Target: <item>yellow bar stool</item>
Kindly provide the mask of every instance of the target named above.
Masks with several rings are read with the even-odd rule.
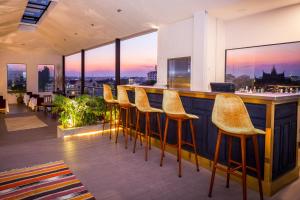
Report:
[[[256,172],[258,181],[260,197],[261,200],[263,199],[263,194],[261,181],[260,168],[259,157],[258,140],[257,138],[258,134],[265,134],[265,132],[261,130],[255,128],[252,123],[246,108],[242,100],[239,96],[232,94],[218,94],[215,99],[212,115],[212,122],[219,128],[218,132],[217,143],[215,149],[214,161],[213,166],[209,192],[208,196],[211,198],[214,181],[216,169],[219,169],[227,173],[227,181],[226,186],[228,189],[229,185],[230,174],[237,176],[242,178],[243,194],[243,200],[247,200],[247,193],[246,170],[248,169]],[[220,166],[218,166],[218,162],[221,142],[224,135],[228,137],[228,158],[227,169]],[[251,138],[253,142],[256,165],[256,168],[253,168],[246,165],[246,138]],[[232,138],[239,138],[241,142],[241,147],[242,163],[240,163],[231,159],[232,147]],[[242,169],[242,175],[241,175],[235,171],[241,169]],[[231,164],[235,164],[235,168],[231,167]]]
[[[113,122],[112,115],[113,117],[113,110],[114,112],[114,116],[116,120],[116,113],[118,102],[118,101],[113,98],[113,96],[112,91],[110,86],[106,84],[103,84],[103,94],[105,105],[104,113],[103,130],[104,132],[105,124],[108,123],[109,123],[110,127],[110,134],[109,138],[111,139],[112,122]],[[108,108],[110,112],[109,118],[109,121],[106,121],[106,114]],[[115,129],[116,127],[116,121],[114,120],[115,122]]]
[[[118,123],[117,127],[121,126],[120,125],[120,121],[123,125],[122,117],[122,114],[125,110],[125,133],[123,127],[123,132],[125,135],[125,149],[127,149],[128,137],[128,127],[131,134],[131,116],[130,111],[131,113],[131,108],[134,108],[135,106],[134,104],[130,103],[126,89],[124,86],[117,86],[117,96],[118,100],[117,100],[119,107],[119,112]],[[117,143],[118,138],[119,128],[117,128],[115,143]]]
[[[165,148],[168,131],[169,120],[173,120],[177,122],[177,138],[178,140],[176,145],[177,147],[177,159],[179,163],[179,169],[178,176],[181,177],[181,149],[183,144],[188,145],[193,147],[195,156],[196,168],[199,172],[199,168],[196,148],[196,144],[195,133],[194,129],[193,120],[198,119],[198,116],[186,113],[183,106],[179,95],[177,91],[168,90],[164,90],[163,93],[163,111],[165,112],[166,116],[166,121],[164,133],[164,137],[162,150],[161,157],[160,166],[162,166],[163,162]],[[185,121],[189,121],[191,131],[192,139],[192,143],[188,143],[188,142],[182,140],[182,122]]]
[[[148,159],[148,148],[151,149],[151,137],[152,135],[156,135],[158,136],[160,140],[161,147],[162,149],[162,136],[161,127],[160,114],[164,112],[160,109],[155,108],[151,107],[148,98],[146,91],[142,88],[135,87],[135,95],[136,115],[136,127],[134,144],[133,153],[135,153],[136,147],[137,137],[140,136],[140,137],[145,136],[146,143],[145,150],[145,161],[149,160]],[[150,116],[152,113],[157,115],[156,116],[158,131],[158,133],[153,133],[155,132],[151,131],[150,124]],[[140,128],[140,114],[146,115],[145,116],[145,135],[139,132]]]

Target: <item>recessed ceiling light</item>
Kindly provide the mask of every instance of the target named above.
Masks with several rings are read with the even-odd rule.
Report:
[[[118,14],[119,13],[122,12],[122,9],[117,9]]]

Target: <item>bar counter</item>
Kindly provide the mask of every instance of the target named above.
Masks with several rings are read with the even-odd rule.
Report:
[[[297,138],[300,122],[299,118],[300,108],[300,93],[294,94],[250,93],[235,93],[241,97],[244,102],[255,127],[266,131],[266,135],[260,135],[258,139],[259,145],[260,160],[263,183],[263,190],[265,195],[271,196],[288,184],[295,180],[299,177],[298,154],[298,145]],[[215,97],[217,93],[213,92],[201,92],[185,90],[179,90],[182,102],[185,108],[186,112],[197,115],[199,119],[194,121],[198,156],[201,166],[211,170],[217,137],[217,128],[212,124],[211,117]],[[127,89],[130,101],[134,104],[134,87],[142,87],[146,90],[151,106],[158,108],[162,108],[163,90],[168,88],[160,87],[154,87],[125,85]],[[255,167],[254,151],[252,143],[249,139],[247,142],[247,164],[252,167]],[[176,124],[170,122],[167,142],[172,144],[177,142],[176,133]],[[223,137],[220,153],[220,163],[226,166],[227,160],[227,142]],[[258,186],[255,173],[249,171],[247,174],[247,185],[253,189],[258,190]],[[240,144],[238,140],[233,140],[233,153],[232,158],[237,161],[241,162]],[[190,142],[191,138],[187,124],[183,124],[182,137],[186,140]],[[189,156],[192,149],[183,146],[184,152],[184,158],[193,162],[193,156]],[[151,128],[157,131],[155,118],[151,119]],[[164,131],[165,117],[166,116],[162,115],[161,121],[162,127]],[[154,143],[157,143],[157,139],[153,138]],[[233,179],[239,181],[239,179],[232,176]],[[166,149],[171,151],[171,148]],[[176,151],[171,152],[176,154]],[[142,121],[142,127],[144,126]]]

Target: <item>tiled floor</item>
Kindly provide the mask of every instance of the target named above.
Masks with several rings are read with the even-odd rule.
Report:
[[[191,199],[218,199],[227,200],[241,199],[242,189],[239,184],[232,182],[230,190],[225,188],[225,179],[220,176],[216,177],[215,185],[212,198],[207,197],[208,188],[211,174],[210,171],[201,168],[200,172],[196,172],[194,165],[188,162],[183,162],[183,177],[178,179],[177,172],[177,165],[176,158],[167,153],[164,166],[160,168],[159,163],[160,150],[152,148],[148,162],[144,162],[144,152],[141,146],[134,155],[132,152],[132,142],[130,142],[129,148],[125,151],[123,137],[120,137],[119,143],[116,144],[108,139],[108,135],[99,135],[80,137],[76,137],[63,140],[56,138],[56,121],[46,116],[42,113],[24,112],[20,107],[11,107],[11,111],[15,114],[4,115],[0,115],[0,171],[29,166],[60,160],[64,160],[70,167],[73,172],[94,195],[98,199],[109,199],[113,200],[126,199],[134,200],[163,199],[171,199],[173,200],[182,199],[186,200]],[[48,125],[48,127],[15,132],[7,132],[3,118],[8,117],[27,115],[33,115],[35,114]],[[297,180],[274,196],[272,199],[299,199],[300,181]],[[248,199],[259,199],[258,193],[249,189],[248,192]],[[20,109],[23,111],[19,114]]]

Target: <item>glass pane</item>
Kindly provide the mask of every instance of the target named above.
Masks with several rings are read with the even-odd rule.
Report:
[[[26,65],[24,64],[7,64],[7,88],[8,92],[26,92]]]
[[[36,17],[40,17],[43,11],[38,9],[28,8],[26,8],[25,13],[24,15],[29,16]]]
[[[50,2],[50,0],[29,0],[29,3],[38,4],[44,5],[48,5]]]
[[[105,83],[109,84],[113,86],[115,82],[115,45],[113,42],[113,44],[102,46],[85,52],[85,90],[88,94],[93,95],[102,96],[103,91],[102,90],[102,85]]]
[[[78,54],[75,54],[68,56],[65,57],[65,82],[66,94],[69,96],[75,96],[80,94],[81,88],[81,53],[76,53]]]
[[[39,92],[53,92],[55,88],[55,76],[54,71],[55,73],[54,65],[38,65],[38,84]]]
[[[121,84],[128,84],[149,85],[154,85],[157,80],[157,69],[156,71],[157,63],[157,32],[150,33],[127,40],[121,41]]]

